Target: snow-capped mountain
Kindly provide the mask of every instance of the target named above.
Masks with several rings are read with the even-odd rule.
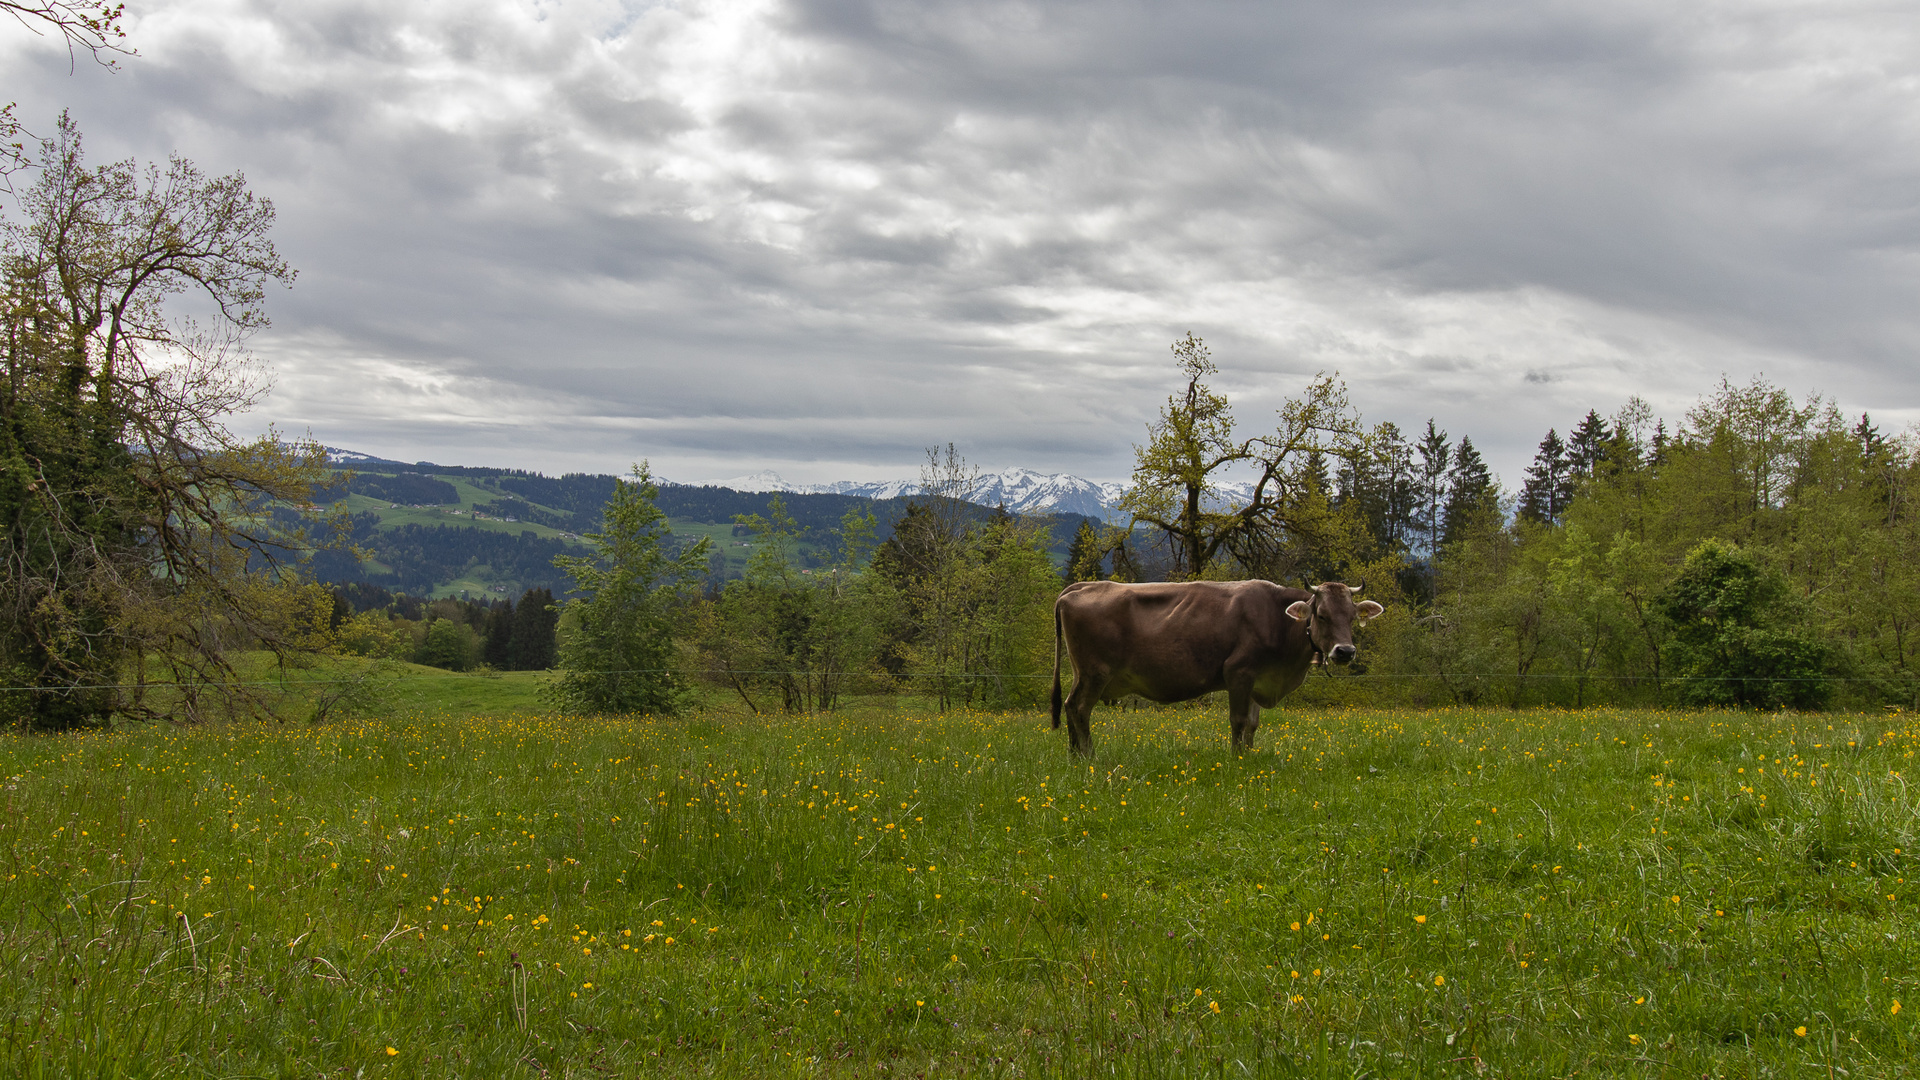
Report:
[[[330,464],[351,466],[368,464],[393,465],[410,464],[380,457],[362,452],[324,445],[323,450]]]
[[[981,475],[972,493],[971,501],[986,506],[1004,505],[1009,511],[1024,514],[1069,512],[1095,517],[1107,517],[1125,485],[1111,482],[1098,483],[1068,474],[1043,474],[1016,466],[995,474]],[[841,481],[823,484],[795,484],[786,481],[770,469],[725,480],[704,481],[705,485],[754,492],[831,493],[883,499],[919,494],[922,487],[917,479],[864,482]]]
[[[970,501],[986,506],[1004,506],[1011,512],[1023,514],[1072,513],[1103,519],[1115,517],[1117,504],[1126,484],[1115,482],[1096,482],[1069,474],[1046,474],[1015,466],[997,473],[978,476]],[[805,494],[832,493],[879,499],[887,499],[918,495],[922,490],[918,479],[857,482],[841,481],[819,484],[790,483],[770,468],[743,476],[695,482],[689,486],[712,486],[753,493],[782,492]],[[406,463],[343,448],[325,447],[330,462],[339,465],[427,467],[425,463]],[[1245,501],[1251,494],[1251,485],[1243,482],[1218,483],[1216,501],[1223,506]]]
[[[1008,510],[1019,513],[1068,512],[1094,517],[1105,517],[1111,512],[1125,486],[1118,483],[1098,483],[1068,474],[1042,474],[1016,467],[988,476],[982,476],[973,494],[973,501],[986,505],[1004,505]]]

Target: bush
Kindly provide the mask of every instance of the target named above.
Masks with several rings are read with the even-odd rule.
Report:
[[[1836,650],[1805,627],[1805,614],[1794,601],[1783,577],[1734,545],[1708,539],[1690,553],[1678,577],[1655,599],[1655,610],[1672,628],[1664,650],[1681,702],[1693,705],[1736,705],[1755,708],[1820,708],[1832,697],[1838,660]]]
[[[477,649],[476,635],[465,624],[446,619],[434,619],[429,626],[418,657],[418,663],[462,672],[472,665]]]
[[[362,611],[344,620],[335,631],[335,637],[341,649],[348,654],[381,659],[406,659],[414,650],[412,639],[404,620],[394,620],[384,610]]]

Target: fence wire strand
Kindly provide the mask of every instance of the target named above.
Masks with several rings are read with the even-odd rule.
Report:
[[[449,679],[497,678],[507,674],[561,675],[566,674],[595,675],[658,674],[697,675],[842,677],[896,680],[923,679],[1052,680],[1052,674],[1030,675],[1019,674],[805,670],[781,669],[646,668],[642,669],[548,669],[530,672],[446,672],[439,674],[414,673],[383,678],[388,683],[422,682]],[[1710,676],[1676,676],[1572,675],[1548,673],[1447,673],[1369,673],[1332,676],[1337,681],[1359,683],[1400,680],[1547,680],[1657,684],[1662,685],[1693,682],[1766,682],[1885,683],[1896,680],[1866,677]],[[372,672],[356,677],[324,679],[288,679],[230,682],[199,681],[189,682],[168,681],[70,686],[0,686],[0,691],[75,693],[85,691],[146,689],[157,690],[173,687],[243,687],[247,688],[317,686],[367,681],[376,676]],[[1063,683],[1074,680],[1069,668],[1060,673]]]

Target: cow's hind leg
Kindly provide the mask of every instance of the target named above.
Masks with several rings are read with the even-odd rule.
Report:
[[[1096,702],[1100,700],[1106,679],[1093,672],[1089,672],[1076,678],[1074,686],[1066,700],[1064,709],[1072,753],[1081,756],[1090,756],[1092,752],[1090,725],[1091,712]]]

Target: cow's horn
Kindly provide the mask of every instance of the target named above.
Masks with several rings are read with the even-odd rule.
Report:
[[[1357,594],[1363,591],[1365,587],[1365,579],[1362,577],[1360,584],[1349,589],[1351,593]]]

